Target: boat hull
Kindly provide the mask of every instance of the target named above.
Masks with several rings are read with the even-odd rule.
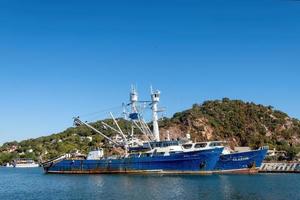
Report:
[[[191,152],[175,153],[168,156],[160,156],[138,157],[129,157],[125,158],[111,159],[107,158],[99,160],[63,160],[56,163],[49,163],[44,167],[45,173],[73,174],[89,174],[122,173],[127,173],[131,174],[140,173],[160,173],[189,174],[193,173],[198,174],[202,174],[211,173],[219,159],[221,153],[224,148],[215,148],[217,149],[209,150],[195,151]]]
[[[258,149],[260,150],[255,150],[244,152],[233,153],[225,155],[221,155],[219,160],[216,165],[214,170],[213,173],[219,173],[223,174],[230,173],[236,173],[240,174],[251,173],[257,173],[266,155],[268,150],[266,149]]]

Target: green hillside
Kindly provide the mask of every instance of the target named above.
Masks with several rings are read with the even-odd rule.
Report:
[[[165,118],[160,121],[161,132],[162,138],[170,134],[170,137],[176,139],[184,136],[188,133],[191,135],[193,140],[201,141],[210,140],[228,140],[232,146],[246,146],[257,147],[265,145],[281,150],[287,151],[291,159],[300,151],[300,121],[296,119],[291,118],[286,114],[280,111],[275,110],[270,106],[257,105],[253,103],[249,103],[238,100],[232,100],[225,98],[223,100],[207,101],[202,104],[194,104],[191,109],[181,112],[176,113],[172,118]],[[80,127],[70,128],[60,133],[34,139],[25,140],[20,142],[10,142],[3,144],[0,148],[0,164],[8,162],[12,159],[19,157],[26,158],[31,158],[42,161],[76,150],[78,150],[83,153],[87,153],[90,148],[98,146],[107,147],[107,142],[98,134],[83,126]],[[114,134],[102,126],[100,121],[93,123],[95,127],[108,135]],[[121,129],[129,131],[129,124],[126,120],[119,119]],[[105,120],[106,123],[113,124],[111,120]]]

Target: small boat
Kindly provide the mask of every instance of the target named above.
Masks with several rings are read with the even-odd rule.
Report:
[[[14,159],[13,166],[13,167],[18,168],[32,168],[39,167],[39,164],[37,163],[31,159],[16,159],[15,161]]]

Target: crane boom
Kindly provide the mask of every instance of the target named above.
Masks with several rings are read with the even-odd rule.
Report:
[[[79,117],[75,117],[74,120],[74,124],[79,125],[84,125],[96,132],[102,136],[106,139],[118,146],[122,144],[116,142],[101,132],[89,124],[80,120]]]

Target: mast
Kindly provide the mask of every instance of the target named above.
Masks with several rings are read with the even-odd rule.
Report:
[[[136,127],[147,137],[148,141],[148,142],[153,140],[152,139],[151,137],[153,134],[141,115],[140,110],[141,110],[138,104],[139,103],[144,102],[142,103],[147,103],[150,101],[139,101],[138,98],[138,93],[135,87],[133,86],[132,85],[130,95],[130,99],[131,111],[129,115],[129,119],[131,120],[132,124],[132,129],[134,124],[135,128]]]
[[[160,91],[158,90],[153,91],[152,86],[151,88],[151,92],[152,108],[152,113],[153,129],[153,134],[156,141],[160,141],[160,136],[158,124],[158,112],[159,112],[158,108],[158,104],[160,100]]]
[[[135,87],[133,86],[132,86],[130,94],[131,111],[131,113],[135,113],[139,112],[137,110],[138,94]]]

